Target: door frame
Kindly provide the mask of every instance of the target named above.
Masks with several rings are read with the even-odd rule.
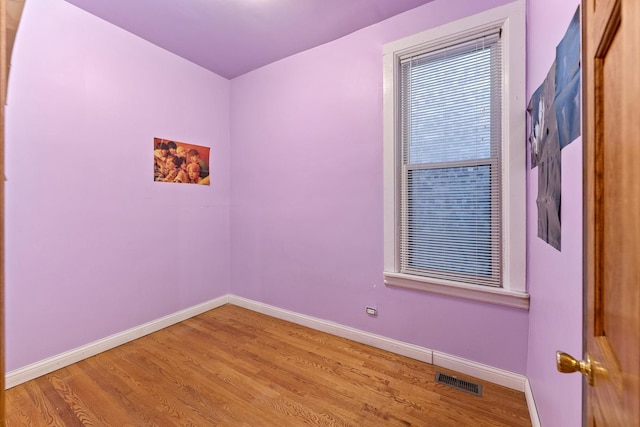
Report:
[[[640,123],[637,119],[637,108],[640,91],[640,80],[636,72],[640,64],[640,25],[640,3],[636,0],[582,0],[583,144],[583,236],[583,319],[583,355],[590,354],[596,364],[591,366],[595,382],[594,388],[583,382],[582,398],[583,424],[591,427],[596,417],[603,417],[612,425],[630,425],[629,420],[637,420],[640,413],[640,355],[638,351],[640,320],[634,305],[640,303],[640,293],[628,279],[637,277],[637,264],[628,261],[638,254],[638,229],[636,221],[625,233],[616,258],[625,254],[625,266],[634,265],[614,278],[625,284],[610,288],[602,288],[605,279],[612,280],[608,273],[612,268],[605,261],[604,251],[612,252],[606,241],[604,221],[611,216],[612,208],[605,210],[607,205],[620,208],[622,199],[625,204],[616,212],[635,212],[640,205],[640,190],[637,164],[638,154],[637,136],[640,131]],[[617,107],[622,111],[617,124],[621,143],[617,147],[624,147],[624,152],[605,148],[603,103]],[[614,66],[624,87],[611,89],[612,94],[620,93],[619,103],[607,104],[604,94],[611,88],[606,85],[604,64],[615,41],[619,44],[614,53],[622,63]],[[621,323],[636,334],[618,335],[605,333],[603,316],[607,310],[612,311],[611,305],[615,305],[621,321],[613,322],[612,331],[619,331]],[[604,161],[610,155],[619,162],[624,174],[611,174],[612,164]],[[603,185],[606,180],[617,185],[612,192]],[[616,355],[607,334],[616,337]],[[608,200],[614,200],[618,204],[604,202],[605,193]],[[612,199],[615,193],[626,194]],[[605,304],[610,295],[613,303]],[[627,226],[632,222],[628,220],[623,223]],[[633,141],[627,135],[634,135]]]
[[[5,426],[5,346],[4,327],[5,323],[4,296],[4,277],[5,265],[4,261],[5,247],[4,218],[4,198],[5,160],[4,156],[5,136],[5,111],[10,63],[15,38],[26,0],[0,0],[0,178],[4,180],[0,188],[0,304],[0,426]]]

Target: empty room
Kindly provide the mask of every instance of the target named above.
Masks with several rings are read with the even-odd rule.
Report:
[[[349,425],[354,426],[640,426],[640,215],[640,121],[632,115],[640,106],[640,4],[632,0],[290,0],[1,0],[4,124],[3,338],[4,376],[2,418],[7,426],[243,426]]]

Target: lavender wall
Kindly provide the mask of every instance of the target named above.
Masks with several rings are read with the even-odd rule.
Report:
[[[7,117],[6,250],[6,320],[7,370],[12,370],[158,318],[229,292],[229,82],[60,0],[27,1],[15,48],[10,80]],[[152,179],[152,139],[157,136],[212,147],[212,187],[154,183]]]
[[[382,119],[382,46],[386,43],[509,2],[502,0],[467,1],[461,0],[437,0],[428,4],[330,43],[267,66],[233,80],[231,86],[232,182],[231,231],[231,276],[233,293],[265,303],[422,346],[522,374],[526,371],[528,315],[526,311],[385,286],[382,281],[383,258]],[[365,315],[365,305],[378,306],[378,318]]]
[[[100,20],[60,0],[27,2],[14,53],[7,115],[6,307],[7,315],[7,370],[12,370],[229,292],[285,308],[524,374],[530,378],[543,426],[580,425],[580,378],[556,374],[552,354],[558,349],[581,354],[581,140],[563,149],[563,250],[559,253],[536,237],[537,170],[530,172],[528,187],[528,281],[532,299],[530,312],[384,286],[382,282],[382,44],[506,3],[510,0],[439,0],[340,39],[262,68],[232,81],[227,81]],[[154,135],[212,146],[212,187],[154,184],[151,180],[151,146]],[[528,3],[528,96],[542,82],[578,1],[535,0]],[[364,312],[365,305],[377,305],[380,316],[371,319]]]
[[[581,426],[581,377],[577,375],[562,375],[557,372],[555,366],[555,350],[563,350],[579,358],[582,352],[582,142],[579,138],[562,150],[562,252],[557,251],[537,237],[537,214],[536,199],[538,188],[537,169],[530,170],[528,182],[528,282],[531,299],[529,318],[529,345],[527,371],[541,422],[546,427]],[[577,0],[535,0],[528,3],[528,62],[527,97],[531,95],[543,81],[555,58],[555,48],[562,38],[579,3]]]

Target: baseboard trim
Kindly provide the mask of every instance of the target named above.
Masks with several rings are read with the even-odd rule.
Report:
[[[177,312],[110,336],[26,366],[6,373],[5,380],[5,388],[8,389],[82,360],[144,336],[226,304],[229,302],[229,295],[220,297]]]
[[[524,392],[525,386],[526,376],[486,365],[444,353],[433,351],[434,365],[449,369],[506,387],[517,391]]]
[[[284,320],[355,341],[441,367],[449,369],[522,392],[525,388],[526,376],[489,366],[415,345],[392,339],[335,323],[290,311],[234,295],[229,295],[229,303]]]
[[[541,421],[540,421],[533,393],[529,379],[526,379],[525,384],[525,396],[527,404],[531,419],[532,427],[541,427]]]
[[[432,351],[426,348],[381,336],[332,322],[286,310],[273,306],[258,302],[234,295],[229,295],[229,303],[276,318],[284,320],[354,341],[368,345],[418,360],[432,364]]]
[[[532,420],[533,427],[540,426],[531,388],[528,380],[525,376],[436,351],[427,348],[374,334],[329,321],[290,311],[235,295],[229,294],[180,311],[105,338],[6,373],[4,386],[8,389],[51,372],[144,336],[203,313],[229,303],[257,312],[378,348],[434,365],[449,369],[525,393]]]

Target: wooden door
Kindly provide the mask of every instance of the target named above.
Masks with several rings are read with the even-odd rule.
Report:
[[[6,102],[7,88],[10,60],[14,41],[24,5],[25,0],[0,0],[0,177],[2,185],[0,185],[0,426],[4,426],[5,412],[5,397],[4,392],[5,388],[4,345],[4,135],[5,131],[4,120],[4,109]]]
[[[594,385],[585,387],[587,426],[640,426],[640,0],[585,0],[582,5],[583,23],[583,66],[585,183],[585,259],[586,311],[585,339],[586,351],[597,364],[592,366]]]

